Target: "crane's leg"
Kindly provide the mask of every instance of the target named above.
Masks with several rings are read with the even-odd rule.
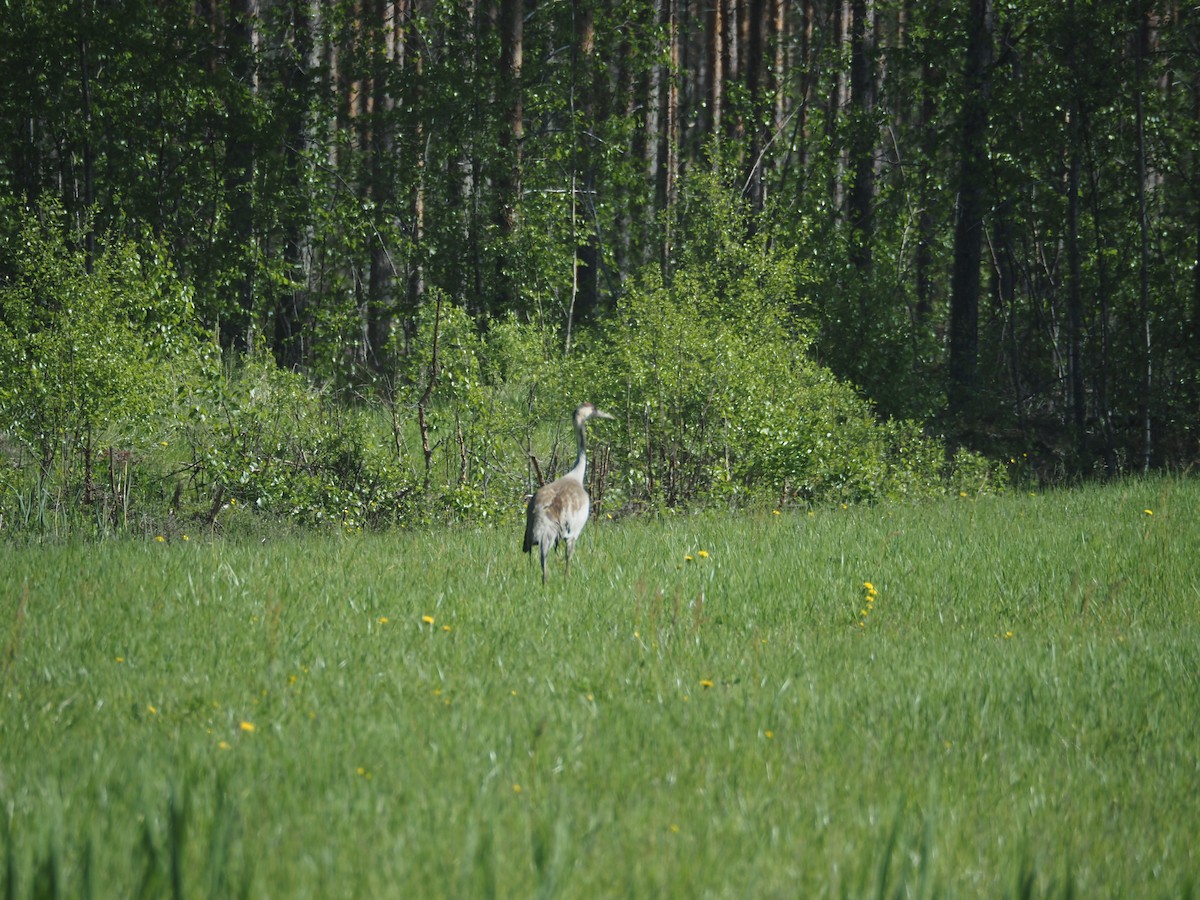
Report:
[[[567,577],[569,577],[570,571],[570,565],[575,543],[573,539],[566,539],[565,556],[565,573]]]
[[[542,575],[542,582],[544,586],[547,582],[547,557],[549,549],[547,543],[543,541],[539,545]]]

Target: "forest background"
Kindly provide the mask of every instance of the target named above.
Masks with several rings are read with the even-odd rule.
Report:
[[[138,527],[169,537],[178,521],[233,522],[244,507],[351,529],[458,517],[478,521],[519,511],[519,497],[575,454],[565,417],[585,398],[618,412],[619,423],[596,430],[592,493],[611,510],[707,503],[852,501],[993,489],[1011,479],[1057,479],[1189,465],[1197,456],[1200,364],[1200,14],[1186,3],[1106,0],[793,0],[467,0],[131,0],[11,0],[0,14],[0,428],[0,531]]]

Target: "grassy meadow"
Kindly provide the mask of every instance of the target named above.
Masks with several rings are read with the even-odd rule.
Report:
[[[0,864],[7,896],[184,897],[734,897],[991,896],[1176,897],[1192,893],[1200,875],[1200,614],[1200,481],[1168,477],[1051,492],[904,505],[592,521],[565,582],[560,556],[544,589],[535,563],[519,553],[521,527],[247,540],[177,533],[164,540],[0,546]]]

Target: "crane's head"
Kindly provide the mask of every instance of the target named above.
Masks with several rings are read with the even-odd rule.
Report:
[[[613,415],[599,409],[589,402],[585,402],[576,408],[573,418],[576,429],[582,428],[587,420],[593,418],[614,419]]]

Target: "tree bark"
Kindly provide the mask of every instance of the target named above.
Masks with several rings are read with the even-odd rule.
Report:
[[[502,246],[495,261],[496,281],[496,311],[511,309],[515,305],[518,289],[509,269],[508,246],[517,228],[519,202],[522,189],[522,159],[524,131],[524,110],[522,80],[524,41],[524,0],[500,0],[499,27],[501,47],[501,105],[504,118],[499,137],[500,154],[496,181],[497,197],[497,224]]]
[[[949,374],[948,400],[951,417],[960,418],[967,414],[975,398],[978,363],[978,326],[983,228],[983,220],[987,210],[987,139],[990,69],[992,57],[992,0],[970,0],[967,21],[967,46],[964,66],[953,268],[951,276]]]
[[[366,30],[370,67],[366,89],[370,103],[365,122],[369,132],[366,148],[369,166],[366,194],[372,201],[373,232],[370,247],[367,294],[367,359],[374,369],[381,371],[388,367],[387,348],[396,313],[393,291],[396,270],[388,244],[392,231],[390,224],[394,216],[394,185],[391,165],[395,151],[393,111],[394,102],[389,89],[389,77],[396,46],[388,0],[372,0]]]
[[[571,204],[572,226],[576,247],[573,265],[573,284],[571,309],[567,325],[567,346],[570,347],[570,333],[576,317],[583,319],[591,317],[598,307],[600,250],[598,237],[593,222],[594,195],[597,181],[595,157],[589,132],[596,124],[598,80],[595,69],[595,29],[594,12],[590,3],[573,0],[575,70],[572,77],[576,87],[573,93],[573,104],[577,102],[577,109],[572,110],[572,128],[575,132],[572,144],[574,156],[573,175],[578,184],[572,186]],[[577,127],[580,121],[584,127],[582,131]]]
[[[1141,373],[1139,399],[1139,412],[1142,428],[1142,470],[1149,471],[1153,457],[1152,398],[1154,369],[1149,282],[1150,250],[1149,219],[1147,189],[1148,169],[1147,165],[1144,103],[1145,61],[1151,38],[1150,13],[1141,14],[1135,42],[1136,62],[1135,95],[1137,184],[1136,189],[1140,238],[1139,266],[1140,334]]]
[[[256,256],[254,244],[254,183],[256,160],[253,122],[249,107],[257,93],[256,59],[258,0],[231,0],[230,18],[226,27],[226,62],[235,79],[228,102],[228,129],[226,136],[225,182],[229,213],[229,242],[238,270],[232,284],[232,295],[221,319],[222,345],[241,351],[252,350]]]
[[[871,269],[874,222],[873,216],[875,173],[876,134],[873,123],[875,101],[874,32],[874,8],[872,0],[851,0],[851,41],[850,102],[851,107],[849,151],[853,173],[848,201],[851,232],[851,261],[860,272],[867,272]]]
[[[1075,0],[1069,0],[1067,19],[1067,67],[1071,80],[1067,127],[1068,145],[1067,200],[1067,248],[1068,270],[1067,302],[1068,362],[1068,421],[1078,463],[1084,460],[1086,437],[1085,384],[1083,369],[1083,322],[1079,223],[1080,211],[1080,187],[1082,164],[1082,142],[1081,119],[1082,111],[1081,84],[1076,45],[1078,31]]]

